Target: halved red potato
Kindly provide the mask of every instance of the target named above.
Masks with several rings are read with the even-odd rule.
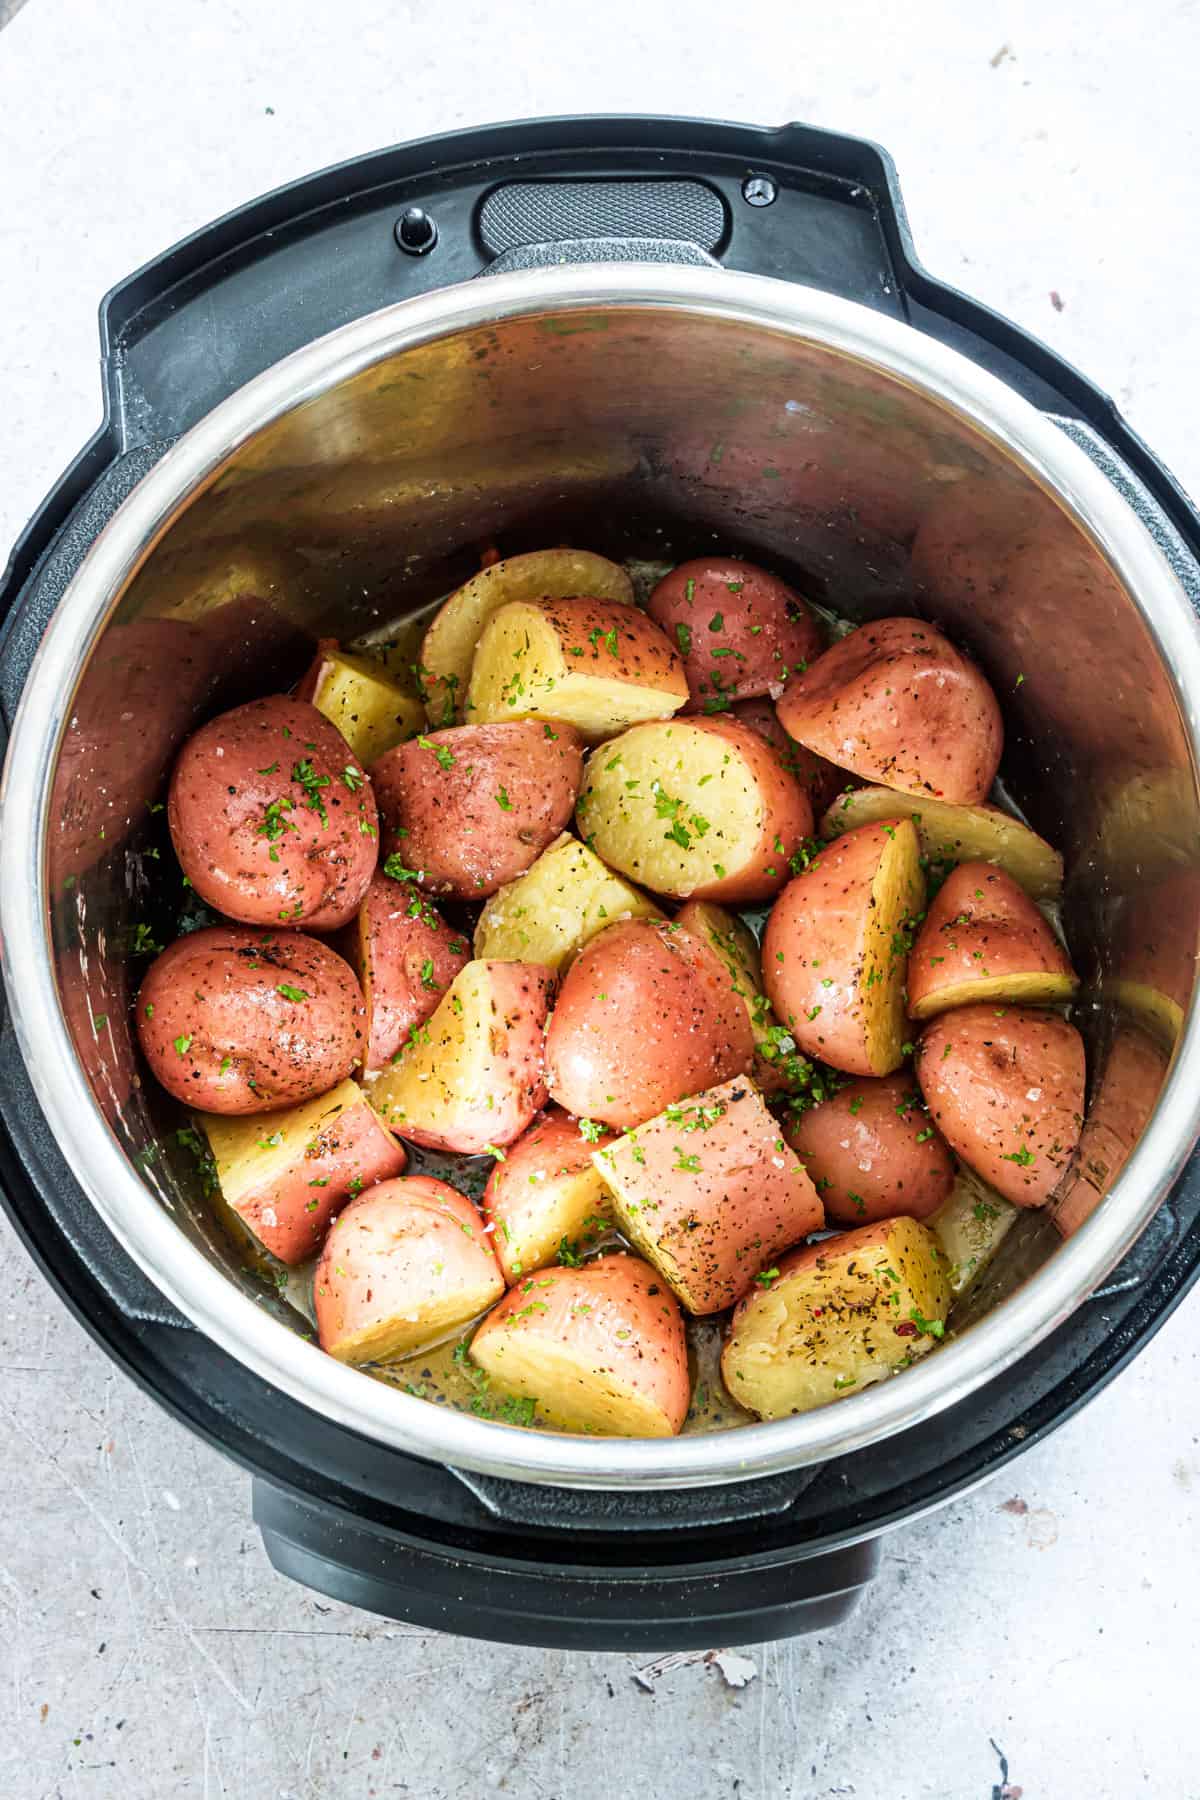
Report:
[[[624,569],[605,558],[586,551],[559,548],[506,557],[481,570],[447,598],[430,625],[421,648],[420,677],[431,723],[444,728],[462,719],[473,658],[485,625],[499,608],[512,602],[583,596],[629,604],[633,599],[632,581]]]
[[[953,1007],[975,1003],[1046,1004],[1070,1000],[1079,984],[1067,955],[1040,911],[1014,879],[988,862],[963,863],[951,873],[930,906],[910,954],[907,973],[908,1011],[913,1019],[925,1019]]]
[[[613,1208],[623,1231],[663,1275],[687,1310],[700,1316],[720,1311],[742,1297],[777,1254],[825,1224],[821,1202],[800,1160],[786,1145],[778,1125],[752,1082],[744,1076],[695,1094],[593,1154],[593,1162],[612,1194]]]
[[[639,721],[668,718],[683,706],[689,694],[682,664],[659,627],[635,606],[591,598],[511,603],[495,613],[485,627],[475,651],[467,697],[467,715],[474,723],[530,718],[568,722],[588,741],[598,742]]]
[[[815,816],[831,805],[836,797],[854,786],[855,777],[788,736],[779,720],[774,704],[767,696],[735,702],[729,709],[729,717],[754,729],[776,749],[786,771],[794,777],[809,799]]]
[[[703,557],[679,565],[657,584],[646,607],[683,656],[692,708],[709,713],[726,711],[732,701],[766,695],[777,698],[793,675],[803,673],[823,649],[823,632],[802,598],[782,580],[759,567],[728,557]]]
[[[779,718],[789,734],[821,755],[865,779],[918,795],[973,805],[985,799],[995,777],[1003,745],[1003,726],[996,698],[983,674],[933,626],[916,618],[889,618],[862,625],[837,642],[791,683],[778,705]]]
[[[582,1268],[554,1268],[519,1283],[483,1322],[471,1342],[470,1357],[496,1384],[534,1404],[534,1417],[557,1430],[636,1437],[664,1437],[679,1433],[688,1411],[690,1384],[683,1321],[673,1295],[651,1267],[633,1256],[617,1252],[588,1262]]]
[[[468,940],[454,930],[415,886],[377,874],[373,879],[351,931],[347,953],[358,974],[366,1003],[367,1029],[363,1068],[369,1074],[386,1067],[406,1042],[411,1031],[434,1012],[453,980],[472,957]]]
[[[815,1185],[831,1224],[852,1226],[902,1215],[924,1220],[937,1211],[954,1187],[955,1164],[946,1146],[929,1121],[914,1081],[906,1073],[849,1083],[824,1102],[805,1111],[784,1133]]]
[[[923,1032],[917,1046],[915,1070],[933,1122],[963,1160],[1004,1197],[1023,1207],[1044,1205],[1068,1169],[1080,1137],[1084,1113],[1085,1055],[1079,1031],[1056,1013],[1041,1010],[983,1005],[957,1008],[934,1019]]]
[[[767,993],[778,1017],[805,1052],[853,1075],[891,1074],[903,1062],[905,1030],[904,985],[907,954],[924,899],[918,839],[909,819],[858,828],[822,850],[782,893],[770,915],[763,941],[763,974]]]
[[[412,880],[428,892],[474,900],[485,898],[526,871],[569,821],[581,779],[582,745],[572,727],[528,720],[503,724],[475,724],[423,736],[395,747],[372,766],[372,777],[384,825],[384,873],[398,880]]]
[[[558,972],[589,939],[608,925],[629,918],[661,919],[661,912],[642,892],[609,869],[591,849],[566,832],[550,845],[529,869],[490,898],[482,910],[474,935],[475,955],[481,958],[536,961]]]
[[[340,732],[310,703],[278,694],[240,706],[211,720],[184,743],[173,769],[168,798],[168,824],[180,866],[201,899],[225,916],[243,923],[333,929],[349,921],[360,904],[375,867],[379,848],[377,809],[371,785]]]
[[[493,1246],[508,1283],[561,1258],[576,1257],[611,1226],[606,1188],[592,1160],[592,1151],[613,1141],[610,1133],[590,1120],[575,1118],[552,1106],[537,1117],[492,1171],[482,1200],[486,1219],[494,1225]]]
[[[755,1048],[746,1010],[712,951],[688,932],[666,923],[636,920],[611,925],[585,945],[562,982],[546,1037],[546,1081],[550,1094],[567,1112],[623,1128],[643,1122],[672,1102],[750,1069]]]
[[[344,1079],[363,1056],[365,1009],[359,984],[347,963],[323,943],[298,932],[260,932],[219,925],[199,930],[174,942],[154,960],[142,983],[136,1006],[136,1026],[141,1047],[158,1081],[183,1104],[219,1114],[263,1113],[325,1093]]]
[[[381,1182],[350,1203],[331,1227],[314,1278],[313,1298],[319,1341],[325,1351],[348,1364],[395,1360],[441,1338],[475,1318],[503,1294],[505,1285],[477,1211],[467,1199],[443,1182],[427,1176],[412,1176]]]
[[[654,892],[681,898],[704,898],[737,905],[768,899],[781,889],[789,874],[788,859],[811,833],[812,814],[808,799],[758,732],[733,720],[689,717],[636,726],[592,752],[587,761],[576,814],[579,833],[606,863]]]
[[[398,686],[380,663],[341,649],[335,639],[320,640],[315,657],[296,691],[296,698],[313,704],[340,732],[360,766],[371,762],[393,746],[416,735],[425,725],[424,704]]]
[[[366,1189],[403,1173],[407,1154],[375,1112],[361,1088],[348,1079],[320,1098],[277,1112],[243,1119],[200,1112],[193,1117],[210,1144],[222,1197],[270,1253],[288,1265],[304,1262],[318,1251],[330,1221],[346,1201]]]
[[[820,821],[819,834],[827,840],[863,825],[897,817],[909,817],[917,830],[926,866],[941,871],[966,861],[982,861],[1001,866],[1036,901],[1056,901],[1062,893],[1063,857],[1045,840],[1018,819],[996,807],[987,805],[958,806],[926,797],[909,796],[886,787],[870,786],[844,792],[827,809]]]
[[[722,1358],[722,1372],[729,1391],[741,1405],[767,1420],[805,1412],[851,1394],[905,1367],[943,1336],[950,1298],[944,1257],[929,1227],[906,1216],[878,1222],[793,1252],[736,1307]]]
[[[1146,1126],[1166,1076],[1169,1058],[1163,1048],[1137,1026],[1118,1024],[1101,1065],[1101,1071],[1081,1135],[1077,1163],[1066,1186],[1052,1209],[1053,1224],[1065,1238],[1079,1229],[1111,1188]]]
[[[554,979],[550,970],[529,963],[472,961],[462,969],[430,1018],[410,1030],[408,1043],[372,1085],[371,1100],[392,1130],[420,1145],[476,1155],[509,1144],[525,1130],[547,1098],[544,1076],[544,1035]]]

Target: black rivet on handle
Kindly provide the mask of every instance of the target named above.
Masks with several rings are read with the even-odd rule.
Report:
[[[434,248],[438,239],[438,230],[435,220],[420,207],[414,206],[406,209],[397,221],[394,230],[395,239],[400,249],[410,255],[418,256],[426,254]]]
[[[742,194],[745,201],[756,208],[771,205],[777,198],[778,191],[776,183],[770,177],[761,175],[752,175],[742,183]]]

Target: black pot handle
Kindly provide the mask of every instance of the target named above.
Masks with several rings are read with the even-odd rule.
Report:
[[[252,1508],[270,1561],[280,1573],[330,1598],[406,1623],[475,1638],[543,1647],[599,1651],[663,1651],[765,1641],[832,1628],[848,1616],[878,1566],[879,1544],[872,1540],[806,1558],[793,1556],[768,1564],[754,1556],[684,1568],[616,1566],[610,1549],[587,1561],[558,1561],[552,1548],[535,1561],[519,1562],[509,1554],[435,1544],[395,1526],[339,1511],[256,1479]]]

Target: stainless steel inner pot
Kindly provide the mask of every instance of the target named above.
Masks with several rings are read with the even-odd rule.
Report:
[[[727,1483],[861,1449],[962,1399],[1045,1337],[1112,1270],[1166,1194],[1198,1134],[1200,1101],[1185,1071],[1200,1028],[1192,1002],[1198,935],[1200,633],[1181,583],[1128,502],[1060,427],[964,358],[886,316],[803,287],[713,269],[611,265],[503,275],[422,297],[361,319],[280,362],[216,409],[160,460],[100,535],[61,602],[32,669],[14,729],[3,789],[0,919],[10,1006],[41,1105],[78,1179],[110,1229],[166,1297],[231,1354],[306,1405],[400,1450],[520,1480],[617,1487]],[[1025,1215],[944,1346],[904,1375],[802,1418],[674,1441],[593,1440],[517,1430],[426,1404],[325,1358],[212,1229],[167,1109],[137,1068],[128,1031],[129,951],[154,918],[164,867],[145,853],[174,748],[202,716],[294,678],[315,635],[382,634],[454,584],[498,533],[507,548],[573,540],[618,554],[693,555],[712,545],[757,555],[855,619],[915,609],[943,624],[981,660],[1003,701],[1010,739],[1002,775],[1019,806],[1067,855],[1064,919],[1087,985],[1078,1011],[1090,1048],[1088,1135],[1061,1206],[1093,1215],[1065,1242],[1046,1215]]]

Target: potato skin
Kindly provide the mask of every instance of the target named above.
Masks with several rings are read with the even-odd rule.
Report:
[[[365,1008],[359,984],[346,962],[320,941],[296,932],[269,932],[221,926],[199,930],[174,942],[155,959],[142,984],[136,1007],[137,1035],[153,1073],[170,1094],[191,1107],[220,1114],[264,1113],[324,1093],[346,1077],[361,1058],[365,1034]],[[305,996],[300,1002],[287,998],[282,987]]]
[[[342,735],[313,705],[288,696],[276,694],[233,709],[204,724],[182,747],[171,775],[167,820],[181,868],[202,900],[232,920],[258,926],[286,925],[325,930],[340,927],[354,915],[375,869],[378,850],[378,816],[372,788]]]
[[[320,1344],[329,1353],[347,1362],[382,1360],[416,1349],[475,1317],[503,1293],[503,1279],[475,1208],[456,1190],[430,1176],[410,1176],[380,1183],[353,1200],[330,1229],[314,1279],[314,1307]]]
[[[852,1082],[785,1128],[784,1136],[797,1153],[820,1193],[830,1223],[851,1227],[901,1215],[924,1220],[936,1211],[952,1190],[956,1167],[944,1142],[929,1124],[915,1082],[903,1072],[891,1076]]]
[[[856,785],[855,777],[790,737],[779,720],[775,704],[766,696],[736,702],[729,710],[729,718],[754,729],[776,749],[785,771],[791,774],[809,799],[815,817],[829,808],[837,797]]]
[[[508,1283],[557,1259],[563,1237],[571,1240],[577,1250],[601,1236],[611,1221],[607,1195],[593,1163],[593,1151],[614,1142],[612,1134],[552,1106],[542,1111],[495,1165],[486,1185],[482,1205],[488,1223],[494,1227],[492,1246]]]
[[[377,873],[372,881],[345,946],[347,957],[359,974],[366,1004],[367,1029],[363,1068],[368,1074],[387,1066],[413,1029],[433,1014],[450,984],[471,957],[470,943],[450,926],[417,888]]]
[[[690,1385],[683,1320],[673,1295],[650,1265],[621,1251],[590,1260],[581,1268],[554,1268],[517,1284],[478,1329],[471,1343],[471,1357],[505,1388],[538,1402],[538,1413],[546,1423],[564,1429],[636,1436],[669,1436],[678,1433],[688,1413]]]
[[[624,1129],[650,1118],[670,1103],[749,1069],[755,1052],[747,1011],[713,952],[689,933],[664,923],[636,919],[609,926],[586,944],[563,980],[546,1038],[546,1077],[549,1093],[566,1111]]]
[[[373,764],[371,774],[384,824],[383,853],[414,872],[413,879],[428,893],[481,900],[525,872],[570,820],[582,773],[582,739],[570,726],[527,720],[452,728],[396,746]]]
[[[995,777],[1003,745],[1003,725],[995,696],[981,671],[928,622],[899,616],[862,625],[835,644],[789,686],[777,709],[787,733],[819,754],[868,781],[961,804],[984,801]]]
[[[988,1000],[1003,1005],[1006,1000],[1043,1002],[1070,997],[1077,985],[1071,963],[1042,914],[1013,878],[987,862],[961,863],[948,877],[929,908],[908,960],[907,985],[910,1016],[924,1019],[951,1006]],[[1044,992],[1023,992],[1018,984],[1040,977],[1045,982]]]
[[[1058,1015],[1044,1010],[984,1005],[959,1008],[936,1017],[924,1030],[917,1045],[915,1070],[933,1122],[969,1167],[1007,1199],[1022,1207],[1044,1205],[1069,1167],[1080,1136],[1084,1112],[1085,1058],[1080,1032]]]
[[[906,946],[903,940],[887,946],[883,968],[867,967],[871,933],[882,921],[874,896],[874,885],[891,846],[908,850],[914,870],[918,862],[915,829],[908,819],[857,828],[824,848],[805,871],[791,880],[771,912],[763,939],[763,979],[772,1008],[805,1053],[848,1073],[862,1076],[890,1074],[900,1064],[899,1041],[883,1067],[872,1049],[869,1032],[870,1004],[884,995],[884,983],[892,983],[897,1017],[903,1018],[902,984]],[[922,891],[914,883],[904,916],[914,918],[921,908]]]
[[[796,672],[801,672],[822,650],[822,634],[815,618],[800,597],[779,578],[754,565],[731,558],[706,557],[681,564],[656,585],[646,607],[683,656],[692,710],[709,712],[724,711],[732,701],[768,694],[776,699]]]
[[[742,1077],[696,1094],[593,1154],[593,1162],[613,1192],[613,1207],[624,1232],[661,1272],[689,1313],[707,1315],[723,1310],[743,1296],[774,1257],[825,1224],[822,1205],[800,1160],[788,1147],[753,1082]]]

